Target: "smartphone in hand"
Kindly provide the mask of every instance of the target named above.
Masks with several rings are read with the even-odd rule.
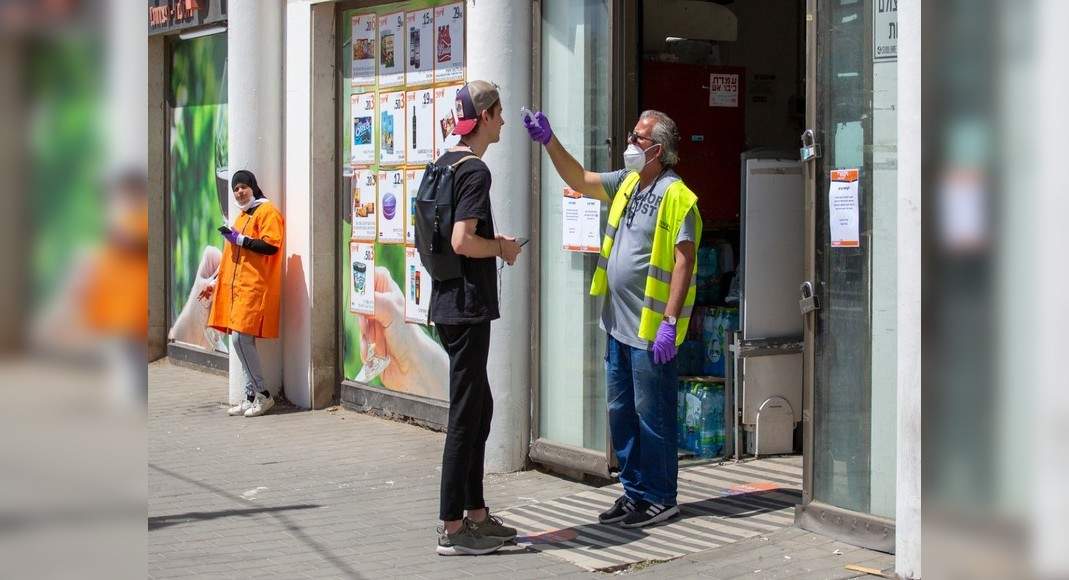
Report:
[[[222,234],[225,235],[231,231],[229,227],[225,225],[223,225],[219,227],[218,226],[217,231]]]

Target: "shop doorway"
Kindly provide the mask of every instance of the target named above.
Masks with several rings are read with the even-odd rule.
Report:
[[[637,113],[647,109],[661,110],[675,121],[680,131],[679,164],[675,171],[698,196],[704,231],[698,253],[698,298],[689,333],[680,353],[680,444],[680,454],[696,458],[794,454],[802,452],[803,370],[803,322],[798,306],[799,286],[805,278],[805,182],[797,144],[805,126],[805,1],[759,0],[728,2],[639,0],[634,6],[635,81],[623,92],[632,102],[622,107]],[[625,132],[635,122],[626,119]]]

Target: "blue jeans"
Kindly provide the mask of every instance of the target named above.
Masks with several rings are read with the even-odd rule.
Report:
[[[677,448],[677,404],[678,372],[675,358],[667,364],[655,365],[651,351],[631,347],[619,342],[610,335],[608,339],[606,362],[609,421],[612,442],[620,467],[619,478],[627,495],[632,499],[669,506],[676,505],[678,465]]]

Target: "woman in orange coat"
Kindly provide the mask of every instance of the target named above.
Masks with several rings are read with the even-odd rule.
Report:
[[[234,197],[241,212],[232,227],[224,226],[219,229],[226,241],[216,284],[205,289],[205,294],[215,293],[208,320],[209,327],[233,335],[233,346],[245,372],[246,400],[228,410],[230,416],[258,417],[274,406],[273,398],[264,384],[260,360],[255,344],[255,338],[274,338],[278,337],[282,257],[281,249],[284,237],[284,222],[280,210],[263,195],[252,172],[241,170],[234,173],[231,181]]]

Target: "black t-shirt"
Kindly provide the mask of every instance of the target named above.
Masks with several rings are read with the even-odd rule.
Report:
[[[496,270],[496,258],[469,258],[460,256],[462,276],[453,280],[433,282],[429,317],[432,322],[442,324],[475,324],[499,318]],[[477,219],[476,235],[486,239],[496,239],[490,202],[491,174],[489,169],[481,159],[469,159],[457,167],[454,176],[454,196],[456,203],[454,214],[454,223],[472,219]],[[450,165],[471,154],[468,150],[444,153],[435,163],[440,166]]]

